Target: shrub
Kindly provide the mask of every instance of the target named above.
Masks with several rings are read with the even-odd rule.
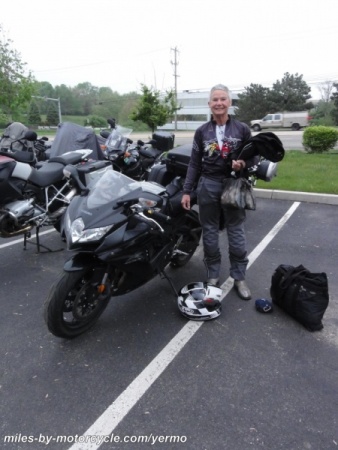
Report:
[[[302,142],[306,152],[311,153],[322,153],[331,149],[335,146],[338,140],[338,130],[332,127],[322,126],[310,126],[304,131],[303,136],[303,142]]]
[[[94,128],[96,128],[105,127],[107,124],[107,122],[105,118],[99,116],[93,115],[91,115],[87,117],[84,122],[84,126],[90,126]]]

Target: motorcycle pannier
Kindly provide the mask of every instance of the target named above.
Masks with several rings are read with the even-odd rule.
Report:
[[[166,186],[172,181],[175,175],[173,173],[168,171],[166,165],[164,164],[157,164],[152,167],[148,177],[148,181],[153,182],[155,182],[165,187]]]
[[[312,273],[302,265],[295,267],[288,265],[279,265],[272,276],[270,292],[272,301],[276,304],[310,331],[317,331],[323,329],[322,319],[329,302],[328,284],[327,275],[324,273]]]
[[[156,148],[157,148],[163,152],[173,149],[174,145],[174,143],[175,135],[169,132],[156,132],[152,134],[152,139],[156,141]]]
[[[178,176],[182,176],[185,177],[190,159],[191,155],[192,147],[191,143],[186,145],[183,145],[172,150],[167,153],[167,156],[165,161],[166,163],[167,170],[174,173]]]

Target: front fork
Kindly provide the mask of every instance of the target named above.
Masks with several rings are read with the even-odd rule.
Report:
[[[97,285],[97,289],[99,294],[104,294],[109,288],[109,282],[107,285],[107,280],[109,280],[110,270],[110,266],[106,264],[101,264],[93,255],[87,254],[83,254],[79,253],[76,254],[64,264],[64,270],[67,272],[73,272],[87,270],[92,270],[93,274],[92,281]]]

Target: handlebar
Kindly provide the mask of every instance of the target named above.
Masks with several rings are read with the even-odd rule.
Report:
[[[161,222],[165,222],[168,223],[171,221],[171,217],[159,212],[152,209],[146,209],[148,208],[144,209],[144,213]]]
[[[141,217],[148,222],[150,221],[151,222],[155,224],[158,229],[162,232],[164,232],[164,230],[160,224],[161,222],[164,223],[168,223],[171,221],[171,217],[159,212],[147,207],[143,207],[138,203],[136,204],[130,205],[131,210],[140,217]]]

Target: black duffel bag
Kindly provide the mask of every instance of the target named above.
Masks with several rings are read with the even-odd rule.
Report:
[[[327,276],[324,272],[320,273],[312,273],[302,265],[296,267],[289,265],[279,265],[272,275],[270,293],[272,301],[300,323],[310,331],[318,331],[323,328],[322,319],[328,305],[329,301],[328,283]]]

